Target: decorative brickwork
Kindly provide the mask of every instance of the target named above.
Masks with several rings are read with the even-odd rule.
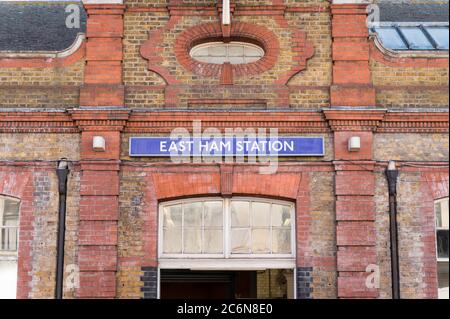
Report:
[[[141,287],[141,291],[143,295],[143,299],[156,299],[157,297],[158,275],[158,271],[156,267],[142,267],[142,271],[143,275],[141,277],[141,281],[143,282],[143,286]]]
[[[313,268],[311,267],[298,267],[296,270],[296,277],[297,285],[296,283],[297,291],[297,299],[311,299],[312,297],[313,288],[311,288],[313,280],[312,276]]]

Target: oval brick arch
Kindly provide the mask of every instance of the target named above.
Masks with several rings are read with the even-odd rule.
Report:
[[[234,22],[231,27],[231,39],[239,40],[245,42],[256,43],[264,49],[265,53],[264,57],[259,61],[252,63],[236,65],[232,65],[233,72],[235,76],[254,75],[268,70],[274,66],[280,53],[280,46],[276,35],[268,29],[262,26],[240,22]],[[175,42],[174,51],[178,61],[185,68],[196,74],[204,76],[215,77],[220,75],[222,67],[221,65],[200,62],[191,58],[189,52],[196,45],[213,41],[219,41],[223,39],[223,33],[220,23],[208,23],[192,27],[186,30],[179,35]]]

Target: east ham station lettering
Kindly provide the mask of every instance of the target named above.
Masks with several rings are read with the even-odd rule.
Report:
[[[202,138],[177,139],[154,137],[130,137],[130,156],[169,156],[178,155],[182,156],[189,155],[207,155],[216,156],[231,155],[235,156],[260,155],[304,156],[324,156],[324,141],[322,137],[282,137],[274,139],[264,139],[242,138],[237,137],[231,138],[208,139]]]

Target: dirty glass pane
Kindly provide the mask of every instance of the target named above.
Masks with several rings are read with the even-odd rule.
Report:
[[[291,230],[288,228],[274,228],[272,231],[272,252],[276,254],[287,254],[291,253]]]
[[[182,232],[181,228],[171,228],[169,229],[164,229],[163,232],[163,252],[166,253],[181,253],[182,249]]]
[[[430,50],[434,49],[433,45],[431,43],[425,35],[420,28],[414,27],[401,27],[400,29],[408,41],[410,45],[410,49],[415,50]]]
[[[443,50],[449,50],[449,28],[447,27],[426,27],[426,29],[430,35],[438,45],[438,49]]]
[[[241,45],[230,45],[228,49],[229,55],[231,57],[240,57],[244,56],[244,47]]]
[[[437,246],[438,258],[449,258],[449,231],[447,230],[437,230]]]
[[[3,226],[18,226],[19,214],[19,202],[8,199],[5,199],[4,202],[3,224]]]
[[[182,211],[182,206],[180,205],[176,205],[174,206],[169,206],[164,208],[163,217],[163,227],[169,228],[170,227],[181,227],[182,223],[181,221]]]
[[[198,57],[205,56],[209,56],[209,48],[207,47],[203,47],[205,48],[200,48],[195,50],[195,56]]]
[[[449,228],[449,201],[447,200],[440,202],[441,206],[441,225],[440,227],[447,229]]]
[[[182,251],[186,254],[192,254],[201,253],[201,248],[202,250],[201,244],[202,240],[201,236],[201,232],[202,232],[200,228],[194,229],[190,229],[190,228],[184,230],[184,251]]]
[[[250,253],[250,229],[232,229],[231,232],[231,252],[236,254],[243,253]]]
[[[258,57],[245,57],[245,62],[247,63],[251,63],[256,62],[261,59]]]
[[[290,227],[291,225],[291,209],[289,206],[274,204],[272,206],[272,226],[276,226],[280,227],[281,226],[286,227]]]
[[[269,227],[270,225],[270,212],[271,204],[269,203],[253,202],[252,205],[252,226],[255,227]]]
[[[248,57],[261,57],[263,56],[262,51],[254,47],[247,46],[249,47],[245,47],[245,56]]]
[[[231,225],[232,227],[249,226],[250,224],[249,203],[250,202],[238,201],[232,201],[231,206]]]
[[[198,202],[194,203],[190,203],[184,204],[184,227],[201,227],[202,223],[203,206],[201,202]]]
[[[227,49],[225,45],[223,44],[216,44],[209,47],[209,52],[210,56],[218,56],[223,57],[227,56]]]
[[[217,253],[223,253],[223,233],[222,229],[205,229],[204,232],[204,248],[203,252],[206,253],[212,254]]]
[[[215,226],[216,227],[222,227],[223,223],[223,207],[222,202],[218,201],[216,202],[205,202],[204,205],[204,226],[207,227]]]
[[[269,253],[270,253],[271,250],[270,245],[270,228],[260,228],[262,229],[257,228],[252,230],[252,253],[256,254]]]
[[[244,64],[245,62],[244,57],[230,57],[224,62],[229,62],[231,64],[235,64],[233,65],[240,64]]]
[[[441,204],[440,202],[436,202],[435,205],[436,224],[436,227],[441,228],[442,228],[442,219]]]
[[[380,40],[385,47],[395,50],[407,50],[408,48],[395,28],[377,28],[375,29],[378,35]]]

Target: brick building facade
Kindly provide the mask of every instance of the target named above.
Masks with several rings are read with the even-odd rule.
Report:
[[[448,50],[395,50],[387,47],[367,25],[368,6],[379,1],[341,0],[231,0],[229,24],[223,24],[223,1],[199,0],[88,0],[78,5],[83,23],[65,48],[8,49],[7,44],[0,50],[0,204],[18,212],[17,254],[0,250],[0,259],[17,264],[17,298],[51,298],[55,297],[58,223],[61,197],[56,170],[61,161],[68,163],[63,291],[64,298],[156,298],[162,296],[163,274],[167,284],[181,282],[184,275],[202,279],[202,272],[222,278],[231,269],[235,283],[244,271],[254,272],[255,297],[338,298],[392,298],[392,286],[389,191],[386,173],[389,162],[395,161],[398,174],[396,194],[400,296],[404,298],[438,298],[438,288],[448,286]],[[224,214],[232,214],[235,202],[264,203],[273,206],[292,207],[290,254],[278,259],[273,241],[270,256],[224,254],[223,258],[164,257],[165,210],[172,205],[186,205],[195,200],[223,202]],[[259,169],[266,164],[210,162],[173,163],[170,158],[130,156],[130,137],[168,137],[177,127],[192,131],[194,121],[201,121],[202,129],[277,129],[280,136],[320,137],[326,147],[323,156],[280,156],[276,173],[262,175]],[[190,49],[209,43],[247,43],[263,49],[263,57],[249,63],[211,63],[192,58]],[[447,256],[438,256],[436,211],[446,227]],[[94,137],[103,137],[104,150],[93,149]],[[393,7],[384,8],[380,0],[381,15],[395,15]],[[432,15],[421,22],[449,24]],[[360,140],[360,148],[349,151],[349,140]],[[433,3],[438,12],[449,4]],[[234,231],[233,226],[223,226],[222,233]],[[406,16],[405,3],[396,9]],[[373,274],[375,278],[373,287],[366,282]],[[276,225],[269,222],[271,237]],[[207,215],[203,215],[202,236]]]

